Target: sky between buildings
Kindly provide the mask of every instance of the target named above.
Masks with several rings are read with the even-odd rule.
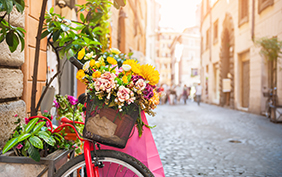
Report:
[[[161,6],[160,12],[161,16],[161,20],[159,24],[162,27],[171,27],[175,29],[177,31],[182,32],[185,28],[195,26],[196,24],[196,16],[195,11],[196,13],[197,5],[202,1],[200,0],[156,0]]]

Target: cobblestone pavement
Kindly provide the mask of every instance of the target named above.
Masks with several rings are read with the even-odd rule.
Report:
[[[148,117],[149,125],[157,125],[152,131],[164,168],[165,173],[167,177],[212,176],[226,176],[230,177],[235,176],[258,176],[260,177],[265,176],[282,177],[282,124],[275,124],[270,122],[266,117],[228,109],[212,105],[202,104],[199,106],[194,102],[188,102],[188,105],[160,105],[156,110],[157,115],[154,117]]]

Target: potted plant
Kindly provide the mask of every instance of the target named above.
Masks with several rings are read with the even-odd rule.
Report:
[[[78,99],[70,95],[64,95],[66,96],[59,95],[55,95],[55,101],[54,99],[55,106],[57,110],[57,119],[60,120],[60,118],[67,117],[65,118],[79,122],[84,122],[84,115],[82,110],[83,106],[81,103],[78,103]],[[79,141],[76,136],[76,135],[72,129],[69,129],[69,127],[65,127],[64,133],[64,138],[67,140],[72,140],[77,142],[78,143]],[[76,129],[77,127],[78,132],[82,134],[82,133],[84,126],[83,124],[76,124]]]
[[[54,168],[59,168],[67,159],[69,153],[74,149],[78,154],[80,150],[79,148],[80,144],[76,144],[75,141],[69,141],[64,139],[62,134],[56,133],[53,128],[51,121],[53,117],[46,111],[42,114],[45,116],[36,116],[28,118],[25,118],[25,123],[21,124],[20,119],[19,119],[14,123],[18,125],[11,136],[10,140],[6,143],[3,149],[2,153],[3,153],[0,157],[0,165],[4,170],[0,173],[7,174],[22,174],[26,172],[25,168],[27,168],[31,171],[36,175],[40,174],[44,174],[48,168],[48,176],[52,175],[54,171]],[[11,167],[13,169],[18,169],[15,171],[11,171]],[[33,165],[26,165],[31,164]]]

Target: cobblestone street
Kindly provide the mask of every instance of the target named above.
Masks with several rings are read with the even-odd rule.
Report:
[[[164,168],[165,173],[167,177],[210,176],[251,176],[270,176],[277,177],[282,176],[282,124],[275,124],[270,122],[266,117],[228,109],[212,105],[202,104],[199,106],[194,102],[188,102],[187,105],[180,104],[178,105],[160,105],[156,110],[157,115],[154,117],[148,117],[149,125],[157,125],[152,131]]]

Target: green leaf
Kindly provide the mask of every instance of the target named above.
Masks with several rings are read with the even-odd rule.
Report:
[[[24,149],[26,152],[30,146],[30,144],[28,140],[26,140],[24,146],[23,150]]]
[[[58,30],[54,32],[53,37],[53,42],[57,41],[58,37],[59,38],[61,31],[62,30]]]
[[[50,9],[50,13],[53,13],[54,12],[54,8],[52,6]]]
[[[24,6],[20,5],[22,4],[16,3],[15,5],[18,12],[23,13],[24,9]]]
[[[3,33],[0,37],[0,43],[4,41],[5,35]]]
[[[39,160],[40,162],[40,154],[38,150],[34,147],[31,145],[28,149],[29,156],[34,160],[38,162]]]
[[[85,19],[85,18],[83,14],[84,13],[80,13],[80,19],[83,23]]]
[[[34,118],[36,119],[33,119],[30,121],[29,122],[26,126],[24,130],[24,132],[29,133],[33,128],[37,122],[38,122],[39,118]]]
[[[61,24],[61,29],[66,32],[67,31],[70,29],[67,25],[63,24]]]
[[[19,36],[21,43],[21,53],[23,50],[25,45],[25,41],[23,37]]]
[[[43,139],[46,143],[52,146],[54,146],[56,142],[54,138],[47,133],[42,131],[40,131],[39,133],[38,131],[38,136]]]
[[[42,122],[40,122],[34,127],[33,132],[35,134],[39,131],[40,131],[43,126],[44,126],[46,122],[44,121]]]
[[[2,151],[3,155],[5,153],[13,147],[18,143],[18,137],[14,138],[13,138],[6,143]]]
[[[50,32],[47,30],[45,30],[41,35],[41,39],[45,38]]]
[[[21,135],[17,138],[19,138],[18,141],[19,142],[23,141],[31,136],[31,134],[30,133],[26,133]]]
[[[7,14],[10,14],[13,8],[13,1],[11,0],[6,0],[6,6]]]
[[[15,34],[14,33],[11,29],[7,34],[6,37],[6,41],[9,46],[13,46],[14,44],[14,40],[13,39]]]
[[[43,149],[43,144],[41,140],[37,137],[35,136],[31,136],[29,139],[30,143],[35,147],[41,149]]]

